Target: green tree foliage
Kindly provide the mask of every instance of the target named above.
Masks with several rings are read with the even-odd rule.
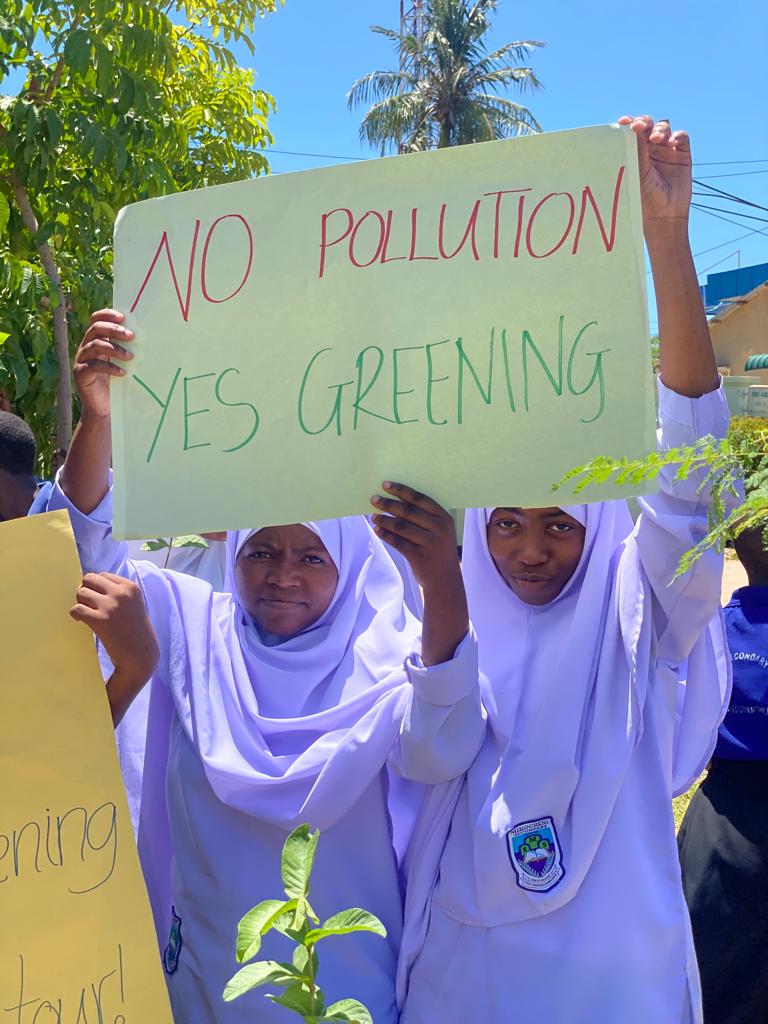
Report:
[[[348,95],[349,107],[372,103],[361,123],[360,138],[383,155],[389,151],[417,151],[536,133],[542,129],[530,110],[501,94],[509,88],[534,91],[541,86],[532,69],[523,65],[532,50],[545,44],[538,41],[515,41],[489,52],[487,41],[498,0],[428,0],[423,33],[409,36],[377,25],[371,30],[392,41],[399,61],[398,70],[372,72],[355,82]]]
[[[575,484],[574,492],[579,495],[591,486],[612,482],[616,484],[636,485],[655,479],[663,468],[676,468],[676,479],[685,480],[695,471],[701,473],[700,491],[709,493],[709,529],[704,538],[683,555],[674,577],[682,576],[708,549],[723,550],[726,544],[745,530],[759,529],[763,531],[764,542],[768,547],[768,420],[738,417],[732,420],[728,436],[723,441],[707,436],[694,445],[652,453],[640,460],[616,459],[601,456],[573,470],[555,486],[555,491],[565,483]]]
[[[338,1024],[373,1024],[371,1014],[363,1004],[350,997],[328,1005],[318,982],[319,960],[316,946],[321,940],[366,932],[386,938],[385,927],[375,916],[357,907],[335,914],[321,925],[309,901],[310,878],[320,834],[302,824],[287,838],[282,855],[281,870],[286,899],[271,899],[263,901],[246,914],[239,922],[236,949],[237,962],[245,964],[228,983],[224,992],[224,1001],[231,1001],[258,987],[267,985],[283,990],[277,995],[268,992],[266,998],[299,1016],[307,1024],[334,1022]],[[295,944],[291,963],[266,960],[247,963],[259,953],[263,936],[273,929],[289,937]]]
[[[14,91],[0,99],[0,387],[35,430],[46,471],[55,447],[66,449],[71,435],[72,411],[69,359],[92,310],[109,304],[111,293],[111,242],[116,212],[125,204],[177,191],[246,178],[269,170],[263,150],[272,140],[266,124],[275,100],[254,87],[254,72],[238,65],[230,47],[237,42],[253,52],[251,34],[258,17],[274,10],[277,0],[3,0],[0,16],[0,93]]]

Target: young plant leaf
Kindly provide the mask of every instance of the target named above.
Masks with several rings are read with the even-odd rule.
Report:
[[[283,914],[291,910],[291,904],[296,901],[266,900],[250,910],[240,921],[238,925],[236,952],[237,963],[244,963],[252,958],[259,952],[262,936],[273,927],[275,921]]]
[[[374,1024],[372,1016],[366,1007],[356,999],[343,999],[327,1007],[323,1016],[315,1019],[319,1022],[343,1022],[343,1024]]]
[[[386,929],[379,919],[372,914],[359,908],[352,908],[331,916],[320,928],[309,931],[305,938],[305,945],[309,946],[326,937],[339,936],[359,932],[370,932],[386,938]]]
[[[231,1001],[241,996],[254,988],[270,983],[282,985],[292,984],[301,979],[299,972],[290,964],[267,960],[247,965],[237,972],[228,983],[224,991],[223,997],[225,1001]]]
[[[209,546],[207,541],[203,537],[196,535],[182,535],[173,538],[171,545],[173,548],[192,547],[206,548]]]
[[[306,898],[309,888],[310,877],[320,833],[316,831],[311,833],[308,825],[301,825],[290,834],[283,849],[281,871],[286,895],[292,899]]]
[[[267,994],[266,998],[272,1002],[305,1017],[315,1014],[318,1010],[322,1012],[323,1008],[319,1003],[316,995],[314,1003],[310,989],[304,984],[291,985],[280,995]]]
[[[141,551],[156,551],[166,549],[171,545],[163,538],[155,538],[144,542],[141,546]]]

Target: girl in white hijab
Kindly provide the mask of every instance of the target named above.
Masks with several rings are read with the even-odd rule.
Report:
[[[683,578],[670,583],[679,559],[707,531],[707,494],[699,493],[700,475],[681,482],[665,471],[658,495],[641,501],[641,515],[634,530],[625,502],[547,509],[500,508],[471,510],[465,524],[463,566],[472,620],[478,636],[483,695],[489,718],[487,739],[464,781],[432,792],[417,828],[409,858],[406,928],[400,964],[400,994],[405,1000],[404,1024],[463,1024],[470,1021],[542,1020],[550,1024],[688,1024],[702,1021],[698,975],[680,878],[671,801],[704,770],[730,693],[729,664],[719,605],[722,558],[711,551]],[[656,283],[661,344],[660,447],[691,444],[705,435],[724,436],[729,422],[685,231],[692,183],[688,137],[648,118],[626,119],[638,136],[645,233]]]
[[[83,414],[48,507],[69,509],[85,574],[73,614],[100,635],[105,571],[137,582],[156,635],[159,654],[151,684],[138,842],[175,1016],[179,1024],[278,1024],[287,1011],[256,993],[231,1003],[222,1001],[224,986],[235,971],[236,922],[256,903],[280,893],[280,853],[289,830],[304,822],[322,831],[313,877],[313,905],[323,921],[346,906],[362,906],[384,921],[388,938],[358,934],[323,949],[320,982],[330,1002],[353,996],[368,1006],[377,1024],[396,1024],[395,973],[404,916],[399,863],[426,787],[462,775],[478,750],[486,727],[479,697],[476,644],[471,633],[452,520],[434,501],[402,485],[389,482],[374,500],[373,528],[364,517],[253,528],[228,534],[225,589],[219,592],[200,579],[127,558],[127,546],[111,538],[109,379],[130,356],[122,343],[132,340],[116,311],[95,313],[74,362]],[[116,725],[147,680],[116,669],[106,687]],[[422,623],[405,606],[402,579],[381,539],[405,557],[425,595]],[[290,961],[290,943],[283,935],[267,935],[260,956]]]

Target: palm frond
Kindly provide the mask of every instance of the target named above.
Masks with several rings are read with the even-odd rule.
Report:
[[[401,92],[412,90],[418,84],[411,74],[406,71],[374,71],[364,76],[353,84],[347,96],[348,110],[358,105],[380,100]]]
[[[497,138],[541,133],[543,129],[539,122],[527,108],[505,97],[487,93],[476,94],[474,99],[496,123],[500,127],[507,125],[507,130],[503,132],[497,132]]]
[[[499,0],[430,0],[425,10],[425,31],[420,38],[376,25],[371,29],[392,42],[400,59],[399,71],[374,71],[355,82],[347,96],[349,107],[373,102],[360,127],[361,139],[381,152],[439,147],[538,132],[542,129],[530,110],[497,94],[509,88],[534,91],[542,87],[532,68],[524,65],[531,53],[546,44],[537,40],[516,40],[489,52],[486,41]]]
[[[423,134],[423,123],[427,118],[428,111],[421,97],[416,93],[405,93],[389,97],[371,106],[363,119],[360,128],[360,139],[384,155],[388,152],[397,152],[399,145],[410,146],[414,139],[419,133]]]
[[[506,67],[471,75],[471,85],[475,88],[489,87],[495,89],[504,89],[515,85],[522,93],[527,90],[533,92],[543,87],[538,79],[532,69],[525,67]]]

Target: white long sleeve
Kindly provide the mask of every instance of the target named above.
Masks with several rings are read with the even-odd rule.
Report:
[[[399,774],[412,781],[433,785],[449,781],[463,774],[469,767],[479,751],[485,735],[486,716],[480,699],[477,640],[471,628],[450,661],[431,667],[424,667],[418,658],[407,659],[406,668],[412,688],[403,721],[399,743],[390,758],[390,764]]]
[[[654,615],[658,658],[672,664],[679,664],[686,659],[693,645],[719,608],[723,557],[713,550],[706,552],[685,575],[673,581],[672,577],[683,554],[704,538],[708,530],[707,514],[710,496],[706,490],[700,492],[704,471],[695,471],[685,481],[675,480],[676,469],[672,467],[660,472],[660,493],[640,499],[641,514],[624,557],[637,556],[654,595]],[[659,380],[659,448],[664,449],[691,445],[708,434],[720,439],[726,435],[729,423],[728,408],[722,388],[696,399],[683,397],[667,388]]]

